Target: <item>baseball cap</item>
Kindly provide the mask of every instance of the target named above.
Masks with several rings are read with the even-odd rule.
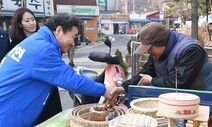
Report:
[[[149,23],[142,27],[142,28],[139,34],[140,39],[141,43],[137,49],[136,49],[135,53],[138,54],[142,54],[146,52],[150,49],[151,45],[160,46],[165,46],[169,37],[169,31],[170,30],[166,29],[166,26],[160,23],[156,22],[153,22]]]

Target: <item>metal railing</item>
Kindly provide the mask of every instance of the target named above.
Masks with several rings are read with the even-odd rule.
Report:
[[[211,62],[212,62],[212,47],[204,47],[208,54],[208,56]]]
[[[131,68],[132,76],[133,76],[137,73],[138,73],[140,69],[142,69],[143,66],[146,62],[148,60],[149,54],[145,53],[146,54],[139,55],[134,53],[137,47],[139,46],[140,42],[132,41],[131,44],[131,55],[132,59],[131,64]]]

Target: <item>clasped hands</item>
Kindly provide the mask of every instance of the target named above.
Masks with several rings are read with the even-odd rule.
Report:
[[[106,98],[110,101],[111,101],[117,98],[117,96],[123,94],[125,90],[124,89],[123,87],[114,87],[110,85],[108,85],[107,87],[106,85],[106,90],[104,96]]]
[[[122,87],[114,87],[110,85],[109,85],[107,86],[106,87],[106,93],[105,91],[104,97],[111,101],[115,98],[117,98],[117,96],[123,94],[124,92],[124,88]],[[141,78],[137,85],[150,85],[152,80],[152,77],[150,75],[146,74],[140,74]]]

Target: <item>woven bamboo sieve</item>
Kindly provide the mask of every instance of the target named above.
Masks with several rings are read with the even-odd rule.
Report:
[[[156,120],[158,124],[158,126],[156,127],[168,127],[168,119],[163,117],[154,117]],[[126,114],[141,114],[137,112],[138,113],[135,112],[130,108],[128,109]]]
[[[98,104],[88,104],[84,105],[81,105],[74,108],[71,113],[70,120],[70,127],[108,127],[110,121],[91,121],[87,120],[89,115],[90,108],[97,105]],[[125,114],[124,110],[118,107],[114,107],[115,109],[115,117],[120,116],[118,115],[123,115]]]
[[[112,120],[111,121],[109,127],[157,127],[157,121],[153,118],[149,116],[136,114],[129,114],[125,115],[119,116]]]
[[[142,114],[147,115],[153,117],[155,117],[158,110],[159,110],[158,106],[159,108],[159,99],[157,98],[141,98],[133,100],[130,104],[131,108],[135,114]]]

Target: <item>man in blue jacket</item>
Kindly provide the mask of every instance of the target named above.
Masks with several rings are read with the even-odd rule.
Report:
[[[49,19],[46,23],[40,30],[24,40],[9,52],[6,56],[5,61],[1,63],[0,70],[0,127],[28,127],[33,126],[40,114],[51,91],[53,85],[78,93],[83,94],[95,96],[103,96],[110,100],[115,96],[122,93],[125,89],[110,86],[106,86],[106,87],[102,84],[93,81],[85,77],[79,75],[75,73],[74,69],[65,63],[62,59],[62,54],[67,52],[70,47],[74,45],[74,39],[77,35],[80,21],[77,17],[68,13],[62,13],[54,16]]]
[[[1,28],[0,29],[0,63],[1,61],[9,50],[10,48],[10,43],[8,34]],[[0,0],[0,17],[2,12],[1,10],[2,0]]]

